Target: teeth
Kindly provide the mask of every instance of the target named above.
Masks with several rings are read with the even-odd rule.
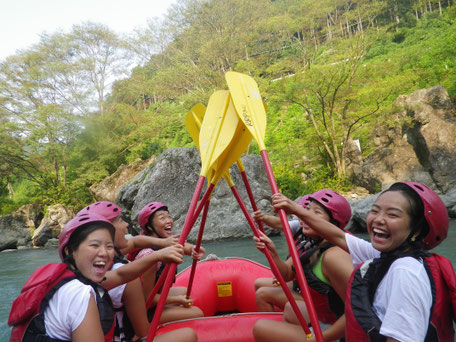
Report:
[[[94,265],[97,266],[101,266],[103,267],[107,264],[105,262],[95,262]]]
[[[375,228],[374,227],[373,232],[379,234],[383,234],[387,235],[389,234],[385,231],[377,228]]]

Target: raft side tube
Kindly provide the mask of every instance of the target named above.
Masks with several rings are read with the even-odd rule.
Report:
[[[255,294],[254,283],[257,278],[268,277],[273,278],[271,270],[266,266],[251,260],[239,258],[228,258],[221,260],[205,260],[198,262],[195,273],[191,296],[194,302],[193,304],[201,309],[206,317],[222,313],[235,313],[258,312],[255,300]],[[188,286],[191,266],[177,275],[174,286]]]
[[[181,328],[188,327],[192,328],[197,334],[198,338],[198,342],[254,342],[253,330],[253,326],[258,319],[268,319],[276,321],[282,321],[283,313],[242,313],[222,316],[206,317],[170,322],[159,326],[156,336]]]

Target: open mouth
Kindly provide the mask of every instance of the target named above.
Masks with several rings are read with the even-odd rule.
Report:
[[[97,261],[99,262],[95,262],[93,265],[97,273],[104,273],[105,271],[106,263],[102,261]]]
[[[375,229],[374,227],[373,232],[374,237],[384,239],[386,239],[390,237],[390,234],[389,234],[383,230],[376,228]]]

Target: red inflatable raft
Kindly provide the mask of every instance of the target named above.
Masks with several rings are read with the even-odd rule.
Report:
[[[198,263],[194,279],[191,296],[194,301],[194,305],[200,308],[206,317],[172,322],[161,325],[157,331],[156,336],[172,330],[184,327],[192,327],[197,334],[199,342],[212,341],[220,342],[224,341],[247,342],[254,341],[252,331],[254,323],[259,319],[264,318],[282,321],[282,313],[258,313],[255,301],[254,281],[258,278],[265,277],[273,277],[272,273],[268,267],[251,260],[239,258],[229,258],[221,260],[205,260]],[[187,286],[191,268],[189,267],[177,275],[175,286]]]

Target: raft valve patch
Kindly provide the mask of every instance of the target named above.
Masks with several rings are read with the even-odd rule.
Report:
[[[217,282],[217,287],[218,297],[228,297],[232,296],[232,283],[230,282],[219,282],[218,284]]]

